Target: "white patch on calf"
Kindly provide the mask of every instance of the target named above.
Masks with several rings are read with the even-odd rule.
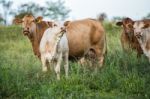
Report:
[[[49,28],[45,31],[41,40],[40,45],[41,60],[42,60],[43,71],[48,71],[44,68],[46,68],[46,61],[51,62],[52,62],[55,57],[57,64],[56,62],[55,71],[57,75],[57,78],[59,81],[60,77],[60,66],[63,58],[64,56],[65,67],[64,65],[65,69],[66,77],[68,76],[68,58],[69,50],[67,37],[65,32],[64,34],[61,29],[61,26],[54,26],[56,27]],[[64,35],[60,34],[63,33],[63,34]]]

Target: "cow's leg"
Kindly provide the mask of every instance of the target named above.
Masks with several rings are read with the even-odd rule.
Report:
[[[150,57],[148,57],[149,62],[150,64]]]
[[[45,72],[47,71],[46,59],[45,58],[42,54],[41,56],[42,67],[42,71]]]
[[[102,55],[101,54],[98,58],[100,65],[101,68],[104,63],[104,56]]]
[[[103,52],[99,49],[95,49],[96,54],[98,61],[99,65],[100,63],[99,67],[102,67],[104,62],[104,57]]]
[[[57,80],[60,80],[60,67],[62,60],[62,53],[61,53],[58,58],[57,65],[56,63],[55,71],[57,76]]]
[[[68,58],[68,52],[66,52],[64,58],[64,63],[65,61],[64,66],[66,78],[68,78],[68,71],[69,67]]]
[[[78,59],[78,64],[84,65],[86,63],[85,58],[86,57],[82,57],[79,61]]]

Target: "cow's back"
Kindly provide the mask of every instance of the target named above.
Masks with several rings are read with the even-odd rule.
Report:
[[[81,20],[77,21],[69,22],[67,26],[66,25],[68,39],[69,45],[69,56],[76,57],[80,57],[84,55],[89,49],[95,47],[102,48],[102,51],[105,46],[104,42],[105,43],[106,42],[105,39],[105,34],[104,29],[100,22],[96,20],[88,19],[84,19],[86,20]]]

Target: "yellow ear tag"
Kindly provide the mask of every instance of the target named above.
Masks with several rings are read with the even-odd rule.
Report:
[[[36,22],[39,23],[43,20],[40,19]]]

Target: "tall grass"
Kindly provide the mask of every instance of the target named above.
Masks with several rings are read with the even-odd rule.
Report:
[[[106,30],[107,36],[107,45],[108,51],[103,68],[95,70],[91,67],[78,65],[76,62],[70,62],[69,67],[69,78],[65,80],[63,67],[61,70],[61,80],[59,81],[56,80],[56,76],[54,72],[50,71],[46,73],[41,72],[41,64],[39,60],[34,56],[30,42],[27,38],[23,36],[21,28],[16,26],[0,27],[0,98],[4,98],[13,99],[18,98],[20,99],[25,98],[29,99],[33,98],[38,99],[94,99],[150,99],[150,65],[144,54],[141,58],[137,59],[135,51],[128,53],[130,54],[125,54],[122,50],[120,42],[120,33],[121,29],[110,23],[105,23],[104,25]]]

